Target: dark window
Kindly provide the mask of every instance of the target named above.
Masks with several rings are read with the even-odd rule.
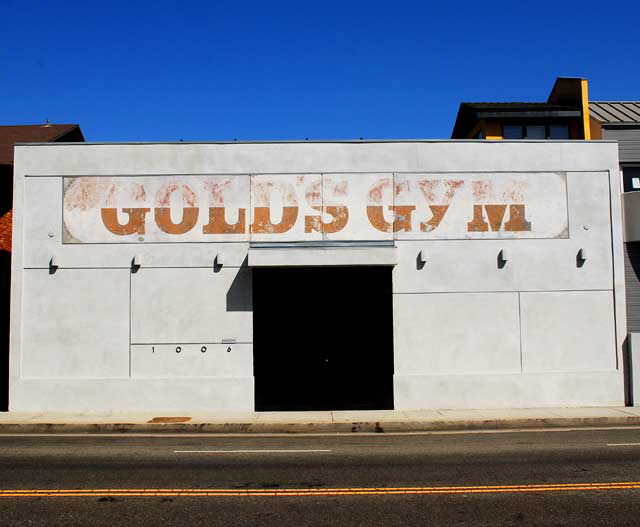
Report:
[[[505,125],[503,128],[503,139],[523,139],[523,127],[518,125],[517,126],[509,125]]]
[[[550,125],[503,125],[503,139],[530,139],[534,140],[555,139],[569,139],[569,127],[565,124],[554,124]]]
[[[527,125],[526,128],[526,138],[529,139],[542,139],[542,140],[546,139],[546,130],[544,125]]]
[[[623,191],[626,192],[636,191],[640,191],[640,167],[622,167],[623,177]]]
[[[554,124],[549,126],[549,133],[548,135],[549,139],[569,139],[569,129],[568,125],[564,124]]]

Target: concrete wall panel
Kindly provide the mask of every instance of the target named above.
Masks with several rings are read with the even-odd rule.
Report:
[[[486,372],[520,372],[520,343],[517,293],[485,293],[481,294],[416,294],[394,295],[394,338],[395,370],[396,375],[419,374]]]
[[[614,170],[618,173],[617,146],[616,142],[578,141],[555,142],[505,141],[459,141],[435,140],[431,141],[329,142],[200,143],[97,144],[51,145],[21,145],[15,149],[15,162],[22,174],[33,176],[52,175],[75,176],[99,175],[110,176],[158,174],[157,175],[297,173],[402,172],[490,172],[541,171],[545,172]]]
[[[128,244],[91,244],[61,245],[55,241],[41,243],[28,242],[25,247],[25,268],[47,268],[52,256],[55,256],[60,268],[130,268],[134,256],[140,257],[142,267],[161,268],[189,268],[194,267],[213,268],[215,259],[226,268],[236,268],[246,264],[249,243],[220,243],[212,244],[200,243],[188,244],[188,250],[175,250],[171,244],[142,244],[138,245]]]
[[[594,247],[604,251],[605,246],[611,244],[611,233],[612,209],[610,195],[610,185],[609,172],[573,172],[568,174],[568,204],[571,211],[570,222],[571,238],[577,242],[594,242]],[[617,228],[622,232],[620,218],[614,218]],[[620,202],[620,195],[615,198]]]
[[[248,259],[250,267],[310,267],[323,266],[392,266],[397,264],[397,249],[393,247],[343,247],[329,248],[325,247],[313,248],[306,247],[302,248],[255,248],[249,249],[249,255]]]
[[[188,416],[193,412],[223,412],[228,415],[237,412],[253,412],[254,388],[252,377],[222,377],[215,379],[208,378],[116,379],[92,380],[79,379],[75,380],[23,380],[15,384],[11,393],[13,405],[22,411],[43,412],[51,411],[66,412],[126,412],[129,416],[133,412],[140,412],[147,416],[149,412],[158,412],[159,417],[171,413]]]
[[[24,230],[21,235],[25,261],[25,267],[39,267],[44,268],[48,267],[51,257],[60,254],[61,240],[62,236],[61,213],[59,204],[62,199],[62,190],[61,179],[57,177],[49,178],[24,178],[24,208],[30,212],[24,216]],[[42,203],[48,203],[50,206],[42,206]]]
[[[610,241],[596,238],[592,240],[515,240],[457,241],[397,242],[398,265],[394,269],[394,291],[398,293],[431,292],[516,291],[594,289],[612,289]],[[501,250],[505,250],[508,258],[502,265],[498,257]],[[587,260],[581,263],[578,258],[579,249],[584,249]],[[419,253],[423,260],[418,262]]]
[[[128,331],[129,327],[128,306],[129,277],[126,270],[59,270],[52,274],[45,270],[25,270],[25,298],[23,307],[24,321],[22,329],[22,377],[27,378],[128,378],[129,356]]]
[[[449,409],[534,408],[538,407],[619,406],[624,405],[624,392],[622,376],[617,372],[582,372],[584,373],[502,374],[406,375],[394,375],[394,398],[395,408],[404,410],[430,408]]]
[[[253,365],[252,346],[248,344],[209,344],[205,345],[193,344],[171,345],[131,345],[131,374],[133,378],[190,378],[209,377],[213,378],[228,377],[251,377],[253,373]]]
[[[252,318],[251,275],[249,269],[222,269],[215,273],[213,269],[143,269],[131,275],[131,344],[164,344],[183,345],[187,344],[204,345],[218,343],[231,339],[241,343],[249,343],[253,341]]]
[[[549,292],[521,293],[523,371],[545,371],[568,372],[575,371],[613,371],[617,368],[614,321],[611,315],[613,311],[613,297],[611,291],[575,291],[571,292]]]

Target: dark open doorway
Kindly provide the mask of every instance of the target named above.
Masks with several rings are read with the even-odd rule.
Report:
[[[254,346],[255,400],[257,411],[355,409],[393,409],[393,336],[391,267],[309,267],[305,268],[266,268],[253,270]]]

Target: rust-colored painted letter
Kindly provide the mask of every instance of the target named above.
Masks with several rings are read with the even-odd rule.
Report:
[[[416,207],[411,205],[402,206],[389,206],[394,212],[394,219],[393,228],[394,232],[404,231],[409,233],[411,230],[411,218],[412,214]]]
[[[305,233],[318,232],[322,232],[322,223],[321,216],[305,216]],[[320,206],[316,208],[321,209]],[[312,207],[315,208],[317,207]]]
[[[484,205],[487,215],[488,221],[492,231],[499,231],[502,225],[506,210],[507,206],[505,205]]]
[[[305,233],[318,232],[322,232],[322,219],[320,215],[316,216],[305,216]],[[313,186],[307,193],[307,199],[310,203],[311,208],[319,212],[323,212],[323,207],[319,205],[312,204],[313,198],[316,198],[316,201],[321,199],[320,197],[315,195],[317,193],[313,191]]]
[[[245,233],[246,227],[246,210],[243,208],[238,209],[238,221],[234,224],[227,224],[225,216],[225,207],[209,207],[209,223],[203,227],[203,234],[241,234]]]
[[[117,208],[101,208],[101,215],[103,223],[108,230],[112,233],[118,235],[145,234],[145,217],[146,213],[150,212],[150,208],[123,208],[122,211],[129,216],[128,222],[123,225],[118,222]]]
[[[443,219],[450,205],[428,205],[432,213],[432,218],[427,222],[420,222],[420,230],[423,232],[430,232],[436,229],[439,225]]]
[[[383,214],[383,205],[374,205],[376,206],[368,205],[367,208],[367,215],[370,222],[373,227],[378,230],[382,232],[392,232],[393,224],[386,221]]]
[[[172,221],[169,207],[157,207],[155,210],[155,219],[156,223],[160,229],[167,234],[178,235],[184,234],[188,232],[194,227],[198,220],[199,208],[197,207],[183,207],[183,214],[181,222],[177,224]]]
[[[320,210],[333,216],[333,220],[327,223],[323,223],[321,216],[305,216],[305,233],[315,232],[334,233],[341,231],[347,224],[349,216],[349,210],[347,206],[326,206],[324,207],[312,207],[317,210]]]
[[[473,220],[468,223],[468,232],[487,232],[490,225],[491,230],[495,232],[500,230],[504,217],[506,211],[507,205],[497,204],[493,204],[491,205],[484,205],[485,210],[487,215],[488,223],[484,220],[482,209],[482,205],[474,205],[474,213]]]
[[[345,228],[349,219],[349,207],[341,205],[337,206],[329,206],[323,207],[312,207],[315,209],[333,215],[333,220],[328,223],[324,223],[321,216],[304,216],[304,232],[326,232],[331,233],[340,231]]]
[[[335,233],[340,231],[347,225],[349,217],[349,210],[347,206],[325,206],[323,210],[334,218],[330,223],[322,223],[322,232],[327,233]]]
[[[525,213],[525,204],[521,204],[517,205],[509,205],[509,212],[510,216],[509,220],[505,225],[505,230],[513,232],[522,232],[531,231],[531,223],[526,220]]]
[[[273,224],[271,221],[270,207],[254,207],[254,220],[251,226],[251,233],[279,234],[289,231],[294,225],[298,216],[298,206],[284,206],[283,210],[282,218],[279,224]]]
[[[484,232],[488,231],[488,225],[484,219],[483,214],[483,209],[482,205],[473,205],[473,217],[472,221],[468,222],[467,227],[468,232]]]

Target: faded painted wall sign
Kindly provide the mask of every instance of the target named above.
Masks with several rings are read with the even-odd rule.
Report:
[[[89,177],[64,178],[63,242],[68,243],[220,242],[237,241],[389,240],[539,238],[568,238],[566,173],[425,174],[355,173],[351,174],[307,174],[204,176]]]

